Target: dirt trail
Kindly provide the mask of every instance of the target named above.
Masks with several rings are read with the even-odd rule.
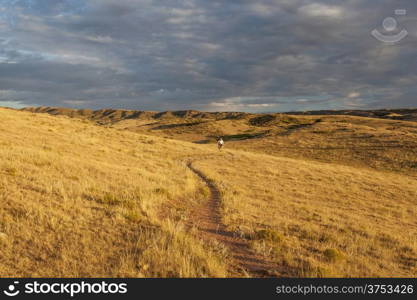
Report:
[[[246,239],[237,235],[233,232],[227,231],[226,226],[222,223],[220,211],[221,199],[221,195],[219,189],[199,170],[193,167],[192,162],[188,162],[187,167],[193,172],[202,180],[203,180],[210,190],[210,194],[209,198],[205,204],[195,209],[191,221],[201,233],[203,239],[214,239],[223,244],[229,249],[232,257],[232,263],[229,270],[233,276],[238,276],[247,275],[251,277],[276,277],[278,273],[276,264],[267,260],[262,256],[255,253],[250,248]]]

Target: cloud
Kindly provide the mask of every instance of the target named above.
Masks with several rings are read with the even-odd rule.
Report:
[[[243,0],[230,1],[176,0],[93,0],[89,1],[59,0],[34,1],[24,0],[4,0],[0,4],[0,89],[8,92],[1,95],[0,101],[42,105],[99,108],[107,107],[155,110],[189,109],[216,110],[270,111],[360,107],[396,107],[417,106],[415,98],[417,19],[411,15],[417,11],[417,3],[411,0],[383,1],[377,5],[370,1],[261,0],[257,1]],[[369,34],[374,29],[383,30],[381,25],[384,18],[393,15],[396,8],[407,8],[408,16],[397,16],[398,24],[406,28],[410,34],[404,41],[392,46],[384,45]]]
[[[281,103],[275,99],[267,97],[257,97],[253,98],[249,97],[233,97],[210,102],[205,109],[211,111],[262,111],[260,112],[266,111],[271,108],[277,108]]]
[[[311,3],[300,7],[298,11],[304,16],[318,18],[324,17],[329,18],[340,18],[343,14],[344,12],[342,7],[333,5],[329,5],[318,3]]]
[[[349,93],[347,97],[352,99],[360,97],[361,94],[357,92],[352,92],[350,93]]]

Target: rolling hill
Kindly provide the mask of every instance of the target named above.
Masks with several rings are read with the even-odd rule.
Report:
[[[168,112],[164,113],[110,110],[93,111],[46,108],[30,108],[23,111],[0,109],[0,185],[1,200],[0,213],[0,271],[3,276],[86,277],[220,277],[232,276],[349,277],[413,277],[417,272],[417,170],[416,152],[417,122],[342,115],[308,115],[183,112]],[[221,135],[226,139],[226,150],[218,151],[212,140]]]
[[[256,114],[229,112],[216,112],[212,113],[195,111],[153,112],[114,110],[79,110],[44,107],[26,108],[24,110],[55,115],[63,115],[92,121],[96,124],[139,133],[202,144],[215,143],[216,137],[222,136],[226,140],[228,148],[267,154],[279,157],[297,158],[369,168],[417,175],[417,122],[389,119],[385,119],[389,110],[371,111],[334,111],[305,112],[301,114]],[[414,116],[417,110],[394,110],[404,116]],[[336,115],[328,115],[332,112]]]
[[[54,115],[65,115],[75,117],[85,118],[110,122],[116,122],[125,119],[134,119],[138,118],[149,119],[164,119],[172,117],[187,118],[216,119],[232,119],[241,118],[247,116],[253,116],[254,114],[238,112],[203,112],[191,110],[181,111],[172,111],[162,112],[109,109],[94,110],[88,109],[75,109],[55,107],[26,107],[21,110],[33,112],[46,113]],[[285,115],[339,115],[378,118],[396,120],[417,121],[417,109],[381,109],[379,110],[330,110],[293,112],[281,113]]]

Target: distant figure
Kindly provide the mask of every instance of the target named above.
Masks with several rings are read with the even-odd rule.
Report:
[[[217,141],[217,143],[219,151],[220,151],[223,146],[224,146],[224,142],[222,138],[220,137]]]

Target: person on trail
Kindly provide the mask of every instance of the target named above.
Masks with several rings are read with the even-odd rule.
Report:
[[[220,137],[217,141],[217,143],[219,151],[220,151],[223,146],[224,146],[224,142],[222,138]]]

